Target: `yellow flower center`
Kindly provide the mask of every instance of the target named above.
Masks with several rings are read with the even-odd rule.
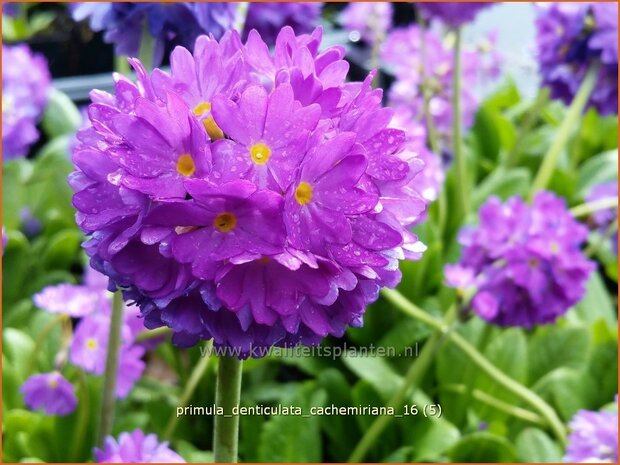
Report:
[[[204,102],[199,103],[193,110],[194,115],[198,117],[207,112],[211,110],[211,103],[209,102],[204,101]]]
[[[196,169],[194,161],[190,154],[182,154],[177,161],[176,168],[178,173],[186,177],[190,176],[194,173]]]
[[[530,267],[533,268],[537,268],[539,264],[539,261],[536,259],[530,259],[529,262]]]
[[[237,222],[236,218],[234,214],[227,212],[225,212],[220,214],[214,219],[213,224],[215,228],[222,232],[226,232],[231,230],[235,227]]]
[[[93,338],[89,338],[86,342],[86,347],[90,350],[94,350],[96,349],[98,345],[96,340]]]
[[[312,187],[308,182],[302,181],[297,187],[295,191],[295,198],[297,202],[301,205],[305,205],[309,203],[312,199],[313,191]]]
[[[47,382],[48,387],[54,389],[58,387],[58,380],[55,378],[50,378]]]
[[[250,154],[252,159],[254,163],[261,165],[266,164],[271,154],[271,149],[264,143],[260,142],[253,145],[250,149]]]

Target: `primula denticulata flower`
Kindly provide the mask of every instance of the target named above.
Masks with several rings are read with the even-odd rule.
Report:
[[[423,218],[427,202],[419,188],[418,177],[425,164],[416,153],[405,150],[406,134],[390,126],[392,111],[381,106],[382,91],[371,88],[372,73],[364,82],[345,83],[348,66],[341,46],[320,50],[321,28],[308,35],[297,36],[286,26],[279,34],[273,52],[254,30],[243,45],[237,32],[227,32],[220,41],[204,36],[197,39],[193,53],[179,46],[172,52],[170,74],[156,69],[149,75],[138,60],[130,60],[138,75],[138,85],[116,75],[116,94],[93,91],[89,114],[92,126],[81,130],[73,157],[77,171],[70,176],[79,227],[90,237],[85,244],[92,266],[109,276],[129,300],[138,303],[147,328],[167,326],[173,330],[175,343],[187,346],[212,337],[217,346],[232,348],[234,356],[261,356],[260,350],[276,345],[317,344],[327,335],[342,336],[347,326],[360,326],[366,306],[377,298],[379,289],[399,283],[398,260],[419,259],[425,247],[409,229]]]

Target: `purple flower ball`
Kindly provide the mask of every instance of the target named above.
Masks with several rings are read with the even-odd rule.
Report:
[[[57,415],[64,416],[71,413],[76,409],[77,401],[73,385],[57,372],[50,373],[33,375],[27,379],[20,389],[24,398],[24,402],[29,409],[36,410],[42,410],[48,415]]]
[[[138,86],[117,75],[115,95],[93,91],[89,114],[92,126],[80,130],[73,158],[77,170],[70,176],[79,227],[90,237],[84,245],[94,267],[108,276],[141,310],[147,328],[171,327],[175,343],[188,346],[213,337],[216,346],[229,348],[236,357],[259,356],[265,347],[319,344],[326,335],[341,337],[347,326],[360,326],[366,306],[377,298],[380,287],[396,285],[400,281],[399,259],[419,259],[425,247],[409,229],[423,218],[427,202],[419,193],[418,178],[424,163],[406,150],[405,132],[389,127],[393,111],[381,106],[382,92],[371,87],[372,74],[363,82],[345,82],[348,66],[341,46],[320,51],[321,29],[297,37],[289,26],[279,33],[273,52],[254,30],[243,45],[237,32],[229,32],[219,41],[202,35],[196,42],[193,54],[179,46],[171,53],[171,74],[156,69],[149,75],[138,60],[130,60],[138,75]]]
[[[46,61],[41,55],[33,54],[26,45],[6,46],[2,45],[2,152],[3,160],[7,160],[26,156],[31,145],[38,140],[39,134],[36,127],[47,102],[48,91],[50,87],[50,76]]]
[[[153,53],[153,64],[160,64],[167,45],[174,44],[191,46],[198,35],[207,33],[219,38],[233,25],[237,6],[233,3],[219,2],[173,2],[169,3],[149,2],[81,2],[71,5],[73,17],[77,22],[88,19],[92,31],[104,31],[104,40],[115,45],[116,54],[138,57],[144,28],[148,27],[149,32],[155,40],[155,47]]]
[[[415,4],[427,20],[438,20],[451,27],[458,27],[466,23],[473,21],[480,11],[493,5],[495,3],[473,2],[419,2]]]
[[[473,285],[477,290],[472,300],[472,309],[483,319],[500,326],[519,326],[529,328],[537,324],[553,323],[584,296],[586,281],[595,267],[593,262],[587,259],[580,247],[587,237],[587,229],[570,215],[563,200],[548,192],[540,192],[530,206],[518,197],[514,197],[503,203],[497,198],[490,198],[480,209],[480,225],[474,228],[464,228],[459,235],[459,241],[463,247],[462,257],[457,267],[447,266],[446,273],[448,284],[458,287],[467,287],[473,276]]]
[[[96,463],[185,463],[184,459],[168,447],[168,442],[159,442],[157,437],[153,434],[145,435],[141,430],[137,429],[130,433],[121,433],[117,442],[113,437],[107,437],[102,449],[95,448],[94,452]]]
[[[574,416],[569,425],[571,431],[568,440],[568,446],[563,461],[569,463],[590,463],[605,462],[618,463],[618,424],[617,401],[616,397],[616,411],[602,411],[598,412],[581,410]]]
[[[296,34],[301,34],[310,33],[319,23],[321,11],[323,4],[322,2],[250,2],[244,29],[244,38],[247,38],[247,36],[252,29],[256,29],[266,43],[272,46],[275,42],[278,34],[284,25],[292,27]]]
[[[345,29],[351,33],[358,33],[360,38],[366,42],[372,44],[378,39],[383,39],[392,25],[393,5],[388,2],[356,2],[348,4],[346,8],[342,11],[339,17],[339,21]]]
[[[617,114],[618,110],[618,7],[617,3],[596,3],[592,2],[572,3],[538,3],[536,24],[537,32],[537,53],[543,85],[550,87],[552,97],[561,100],[567,104],[571,103],[581,84],[589,68],[594,65],[599,66],[595,87],[586,106],[596,108],[602,115]]]

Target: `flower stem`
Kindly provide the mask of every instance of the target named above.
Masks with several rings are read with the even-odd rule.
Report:
[[[420,380],[424,375],[433,357],[445,340],[446,335],[436,331],[428,340],[420,352],[417,360],[411,364],[399,389],[388,402],[387,406],[396,409],[400,408],[410,390],[418,385]],[[392,416],[386,415],[377,417],[365,433],[348,459],[348,463],[360,463],[364,458],[370,448],[377,440],[392,419]],[[454,319],[456,307],[454,305],[446,314],[445,320],[446,324]]]
[[[499,411],[503,412],[528,422],[541,426],[545,426],[545,421],[537,414],[528,410],[516,406],[490,395],[483,391],[474,388],[471,393],[473,398],[494,408]],[[444,390],[460,394],[468,394],[468,387],[461,384],[446,385]]]
[[[455,28],[455,37],[453,63],[452,105],[453,141],[453,151],[456,167],[456,178],[458,193],[462,202],[463,216],[467,216],[469,208],[469,194],[467,190],[467,166],[462,149],[462,126],[461,103],[461,86],[462,82],[461,75],[461,48],[462,38],[461,27]]]
[[[199,382],[202,378],[210,362],[210,356],[204,355],[194,368],[179,400],[178,407],[185,407],[191,398]],[[173,411],[169,420],[163,437],[167,440],[170,440],[178,424],[177,419],[176,411]],[[210,340],[205,353],[211,353],[210,346],[212,344],[212,340]]]
[[[216,406],[223,408],[224,414],[215,416],[213,447],[214,449],[214,461],[217,463],[237,463],[238,459],[238,445],[239,417],[232,414],[232,409],[239,404],[241,387],[242,371],[242,361],[233,357],[224,356],[219,359],[217,374],[216,391]]]
[[[101,406],[101,412],[100,421],[97,439],[97,444],[102,447],[106,437],[111,434],[114,417],[117,378],[118,372],[120,347],[121,343],[121,333],[123,318],[124,303],[121,290],[117,290],[113,297],[112,312],[110,324],[104,377],[103,396]]]
[[[545,189],[547,187],[560,156],[568,141],[577,122],[581,116],[595,85],[599,68],[596,64],[590,67],[562,122],[556,133],[552,143],[549,149],[545,155],[532,186],[530,194],[530,200],[532,200],[538,191]]]
[[[566,429],[554,409],[535,393],[501,371],[485,358],[480,352],[458,333],[449,331],[449,327],[412,303],[396,290],[384,289],[382,295],[403,312],[431,326],[442,333],[447,335],[449,340],[463,351],[470,359],[479,368],[498,384],[519,397],[533,407],[544,419],[562,445],[566,445]]]
[[[139,60],[147,71],[152,70],[153,66],[154,53],[155,49],[155,40],[151,34],[148,27],[148,22],[145,18],[145,22],[143,30],[140,41],[140,45],[138,55]]]
[[[584,203],[576,206],[570,209],[571,215],[577,218],[584,216],[588,216],[593,213],[603,210],[611,209],[613,208],[618,209],[618,199],[615,197],[608,197],[606,198],[602,198],[588,203]]]

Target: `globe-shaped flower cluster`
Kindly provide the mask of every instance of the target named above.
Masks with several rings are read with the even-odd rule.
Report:
[[[236,32],[228,32],[220,41],[201,35],[192,53],[178,46],[171,55],[171,74],[156,69],[149,75],[138,60],[130,60],[138,76],[137,85],[118,75],[114,95],[94,90],[88,112],[92,126],[80,131],[73,157],[77,170],[70,176],[78,224],[89,237],[85,247],[93,265],[124,290],[125,298],[137,302],[148,328],[169,326],[176,344],[189,345],[212,337],[216,345],[234,349],[233,356],[260,356],[256,349],[318,343],[327,335],[341,336],[347,325],[360,326],[365,307],[377,298],[379,287],[396,285],[400,279],[398,260],[419,258],[425,247],[409,230],[423,216],[426,204],[416,187],[416,178],[424,163],[411,150],[404,150],[405,132],[389,127],[393,112],[381,106],[382,91],[371,88],[372,73],[364,82],[345,83],[348,67],[342,46],[319,51],[322,30],[297,37],[290,28],[283,28],[272,52],[254,30],[244,45]]]
[[[491,198],[480,208],[480,226],[473,228],[465,228],[460,232],[459,241],[464,248],[459,264],[446,267],[446,280],[454,287],[474,287],[476,291],[471,303],[473,310],[482,318],[496,325],[530,327],[534,325],[553,322],[581,299],[585,291],[585,284],[595,264],[587,259],[580,247],[587,237],[587,229],[576,221],[567,210],[563,200],[548,192],[541,192],[535,198],[531,206],[518,197],[514,197],[503,203],[496,197]]]

